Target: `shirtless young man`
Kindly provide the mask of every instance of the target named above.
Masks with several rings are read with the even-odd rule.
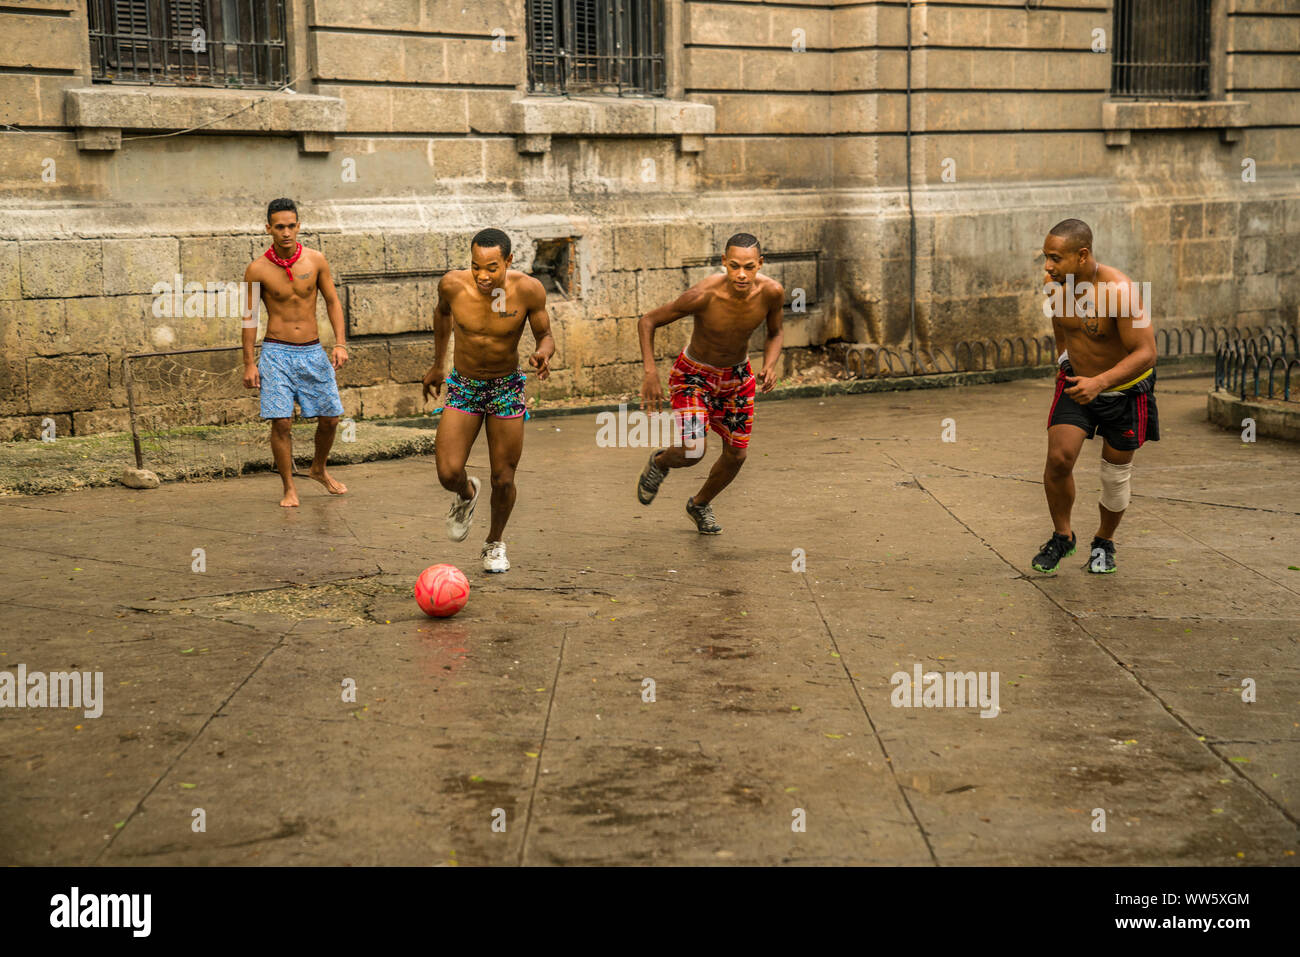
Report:
[[[745,460],[753,422],[756,381],[766,393],[775,386],[782,342],[783,286],[759,271],[763,261],[758,240],[748,233],[739,233],[728,239],[721,259],[726,273],[708,276],[670,304],[653,309],[639,320],[638,328],[645,373],[642,388],[642,406],[658,412],[664,399],[654,358],[654,330],[689,315],[695,318],[691,341],[674,363],[669,382],[673,414],[680,428],[683,445],[654,452],[638,479],[637,496],[642,505],[651,504],[670,469],[692,466],[701,460],[707,443],[707,423],[722,439],[722,451],[698,492],[686,502],[686,510],[701,534],[719,534],[722,530],[713,513],[711,501],[737,476]],[[767,323],[763,368],[756,380],[748,360],[748,343],[752,332],[762,323]]]
[[[542,380],[549,377],[549,360],[556,350],[546,310],[546,293],[539,280],[511,268],[511,239],[499,229],[484,229],[471,240],[471,268],[448,271],[439,282],[435,321],[435,360],[422,382],[424,399],[441,394],[448,341],[454,325],[456,341],[452,373],[446,379],[447,395],[437,433],[435,456],[440,484],[456,494],[447,517],[448,537],[461,542],[468,536],[481,482],[466,475],[465,462],[486,418],[491,474],[491,525],[481,553],[484,571],[497,573],[509,570],[503,534],[516,500],[514,477],[521,454],[524,435],[524,373],[518,368],[518,345],[526,321],[535,339],[535,351],[528,361]]]
[[[1031,563],[1035,571],[1054,573],[1061,559],[1075,552],[1076,538],[1070,526],[1075,491],[1072,470],[1085,438],[1102,435],[1100,519],[1085,568],[1094,574],[1116,571],[1114,535],[1130,499],[1129,483],[1135,451],[1147,440],[1159,440],[1158,417],[1154,393],[1156,350],[1148,303],[1139,300],[1136,287],[1125,274],[1092,258],[1092,230],[1080,220],[1070,218],[1052,227],[1043,248],[1050,309],[1061,368],[1048,421],[1048,453],[1043,481],[1055,532]]]
[[[296,204],[289,198],[277,198],[268,205],[266,232],[272,236],[272,247],[245,269],[244,280],[247,296],[242,337],[245,388],[260,389],[260,417],[271,420],[271,445],[275,464],[283,483],[282,507],[295,507],[300,504],[294,483],[291,431],[295,398],[304,418],[316,418],[315,455],[308,474],[331,494],[344,494],[348,489],[328,474],[326,464],[343,410],[334,373],[347,361],[343,312],[325,256],[296,241],[300,225]],[[324,298],[336,341],[330,357],[326,356],[317,337],[316,304],[318,291]],[[267,330],[258,360],[253,357],[257,330],[255,288],[267,310]]]

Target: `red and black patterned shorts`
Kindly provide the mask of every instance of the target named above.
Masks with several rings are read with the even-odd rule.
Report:
[[[719,434],[727,445],[737,448],[747,448],[752,430],[756,381],[749,363],[730,367],[717,367],[698,362],[684,350],[674,363],[669,379],[671,403],[683,440],[699,439],[706,434],[706,424]]]

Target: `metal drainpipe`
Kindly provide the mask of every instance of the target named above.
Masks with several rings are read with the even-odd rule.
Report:
[[[906,63],[906,132],[905,137],[907,189],[909,221],[909,307],[910,353],[913,367],[916,363],[916,318],[915,314],[916,296],[916,226],[913,202],[913,182],[911,140],[912,128],[911,121],[912,99],[911,79],[912,73],[912,0],[907,0],[906,11],[907,22],[906,31],[907,42]]]

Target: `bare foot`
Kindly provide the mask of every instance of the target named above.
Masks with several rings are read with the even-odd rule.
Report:
[[[308,473],[310,477],[323,485],[329,493],[336,495],[346,493],[347,489],[345,485],[331,477],[325,469],[321,468],[319,472],[313,468]]]
[[[280,503],[280,507],[298,507],[300,503],[295,489],[290,487],[285,493]]]

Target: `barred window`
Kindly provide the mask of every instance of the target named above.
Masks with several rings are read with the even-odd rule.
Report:
[[[287,84],[284,0],[89,0],[88,5],[92,73],[94,81],[239,88],[274,88]]]
[[[1115,0],[1111,96],[1162,99],[1199,99],[1210,97],[1211,0]]]
[[[575,92],[662,95],[666,92],[664,50],[664,0],[528,0],[528,67],[530,90],[542,93],[562,93]]]

